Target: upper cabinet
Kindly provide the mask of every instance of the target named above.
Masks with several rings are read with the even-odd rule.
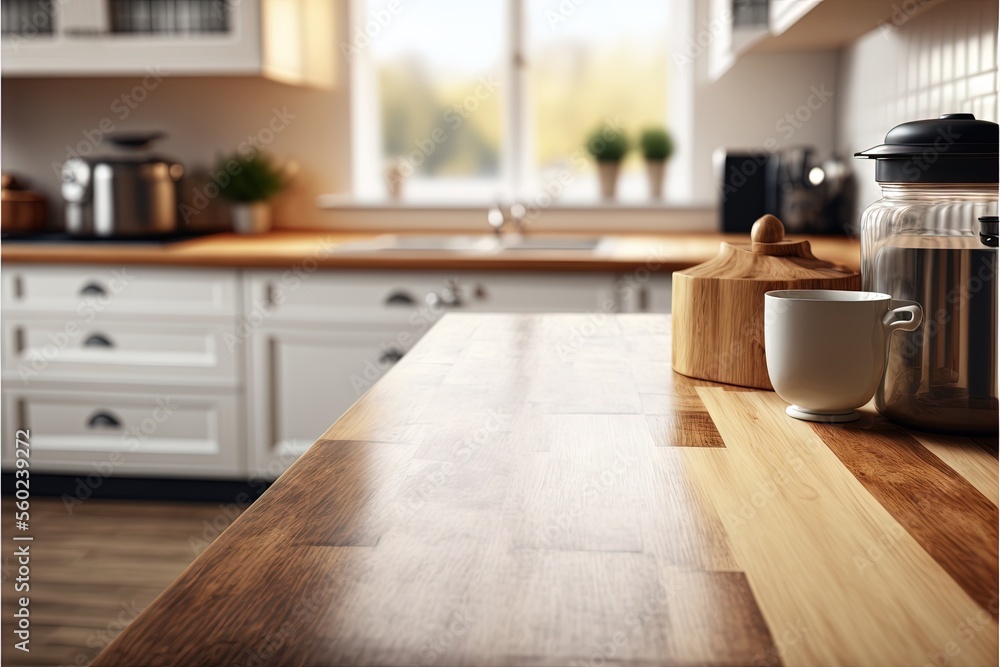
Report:
[[[948,0],[915,0],[903,2],[899,0],[708,0],[710,25],[714,26],[709,72],[713,79],[718,79],[741,57],[755,53],[765,53],[828,50],[845,46],[877,27],[891,29],[933,6]]]
[[[336,37],[334,3],[324,0],[0,0],[2,10],[1,71],[4,76],[101,76],[144,75],[154,71],[176,75],[259,75],[293,84],[330,88],[335,82]]]

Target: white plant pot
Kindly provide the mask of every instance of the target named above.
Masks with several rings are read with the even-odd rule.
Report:
[[[646,160],[647,175],[649,183],[650,197],[660,201],[663,197],[663,188],[666,171],[666,160]]]
[[[231,209],[233,228],[235,232],[242,234],[258,234],[268,232],[271,228],[271,207],[269,203],[264,201],[246,203],[232,203]]]
[[[384,174],[386,179],[387,193],[390,199],[394,201],[400,201],[403,197],[403,191],[406,178],[406,166],[403,160],[398,160],[389,164],[385,170]]]
[[[602,198],[611,200],[615,198],[620,167],[620,162],[616,161],[599,161],[597,164]]]

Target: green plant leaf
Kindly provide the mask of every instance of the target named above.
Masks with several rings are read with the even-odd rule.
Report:
[[[236,202],[252,202],[268,200],[280,192],[286,185],[283,173],[265,153],[258,153],[248,156],[236,153],[218,159],[214,179],[223,197]]]
[[[670,134],[665,128],[658,127],[644,129],[640,137],[640,145],[644,158],[648,160],[666,160],[670,158],[674,151],[674,146],[672,138]]]

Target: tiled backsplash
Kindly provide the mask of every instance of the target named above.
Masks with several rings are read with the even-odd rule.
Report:
[[[900,0],[891,20],[842,52],[838,80],[838,150],[845,156],[881,143],[889,128],[906,121],[934,117],[951,112],[972,112],[979,118],[996,122],[998,118],[997,86],[998,82],[997,55],[998,3],[994,0],[952,0],[918,13],[913,11],[920,3],[915,0]],[[874,179],[874,167],[871,161],[856,160],[854,166],[859,182],[859,211],[881,196]]]

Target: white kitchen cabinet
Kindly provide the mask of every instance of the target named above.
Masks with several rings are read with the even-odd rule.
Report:
[[[153,0],[145,3],[128,0],[71,0],[64,2],[37,1],[4,4],[5,33],[0,41],[0,70],[4,76],[142,76],[144,86],[158,84],[160,77],[172,75],[261,75],[288,83],[325,87],[335,84],[335,3],[327,0]]]
[[[144,392],[132,387],[111,391],[94,391],[88,384],[66,384],[26,390],[6,389],[3,394],[3,442],[5,463],[12,462],[17,430],[30,431],[31,468],[35,472],[77,474],[91,489],[109,476],[158,476],[234,478],[234,471],[245,470],[237,396],[232,393],[209,393],[188,389],[181,393],[148,386]]]
[[[64,317],[69,315],[83,327],[99,317],[132,318],[147,320],[151,317],[186,317],[201,321],[205,319],[231,320],[240,306],[237,271],[217,269],[162,269],[128,266],[7,265],[0,276],[4,314],[24,313],[43,316]]]
[[[200,386],[234,387],[240,382],[242,362],[232,342],[234,335],[234,324],[161,322],[154,325],[138,321],[100,320],[86,323],[58,318],[24,317],[7,314],[2,323],[3,378],[15,384],[19,382],[27,386],[36,381],[67,381],[156,383],[166,385],[196,384]]]
[[[402,324],[398,327],[365,329],[288,323],[284,325],[265,325],[253,333],[250,343],[249,430],[251,437],[250,478],[272,479],[281,473],[320,437],[360,396],[407,352],[419,336],[418,328]]]
[[[671,312],[672,287],[672,279],[669,273],[652,272],[645,269],[639,269],[631,273],[617,275],[615,283],[615,289],[620,305],[620,313],[654,313],[667,314]]]
[[[250,477],[275,478],[309,446],[379,377],[395,363],[440,317],[449,312],[622,312],[624,294],[617,291],[615,274],[578,273],[388,272],[327,272],[261,271],[245,273],[245,318],[237,330],[247,339],[250,458]]]
[[[109,475],[245,479],[247,454],[243,434],[245,358],[236,343],[237,316],[242,310],[241,284],[237,270],[93,266],[5,265],[2,275],[2,360],[4,469],[10,469],[16,429],[32,430],[32,470],[38,473],[73,473],[90,476],[96,464]]]
[[[2,335],[3,439],[5,470],[10,468],[16,429],[31,429],[34,472],[90,474],[95,466],[114,475],[232,479],[275,478],[309,447],[354,401],[397,362],[440,317],[449,312],[665,312],[669,307],[669,277],[656,274],[392,271],[261,270],[45,265],[12,265],[0,275],[3,311]],[[165,416],[163,402],[176,406]]]

